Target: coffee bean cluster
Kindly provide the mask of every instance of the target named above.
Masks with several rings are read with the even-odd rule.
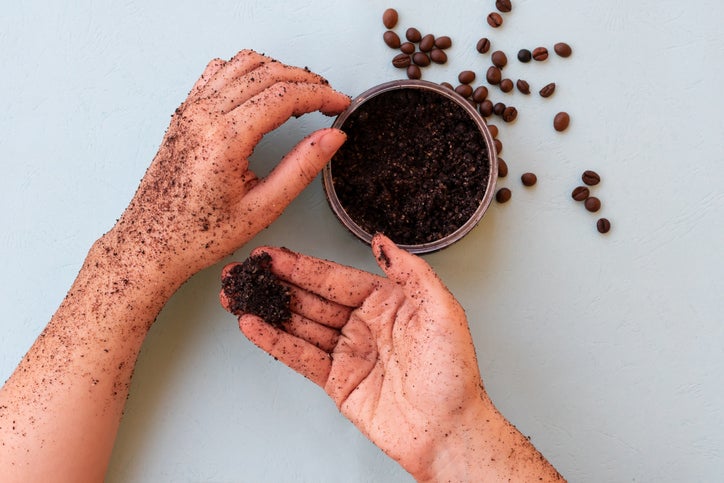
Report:
[[[582,202],[586,210],[593,213],[597,213],[601,208],[602,204],[599,198],[591,194],[591,187],[597,186],[601,181],[601,177],[597,172],[590,170],[585,170],[581,176],[581,180],[585,184],[575,187],[570,196],[577,202]],[[611,228],[611,222],[606,218],[599,218],[597,221],[597,229],[600,233],[604,234],[609,232]]]

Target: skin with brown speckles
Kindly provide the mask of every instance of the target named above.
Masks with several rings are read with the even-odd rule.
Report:
[[[333,129],[318,130],[299,143],[265,179],[259,179],[248,169],[248,158],[263,135],[284,123],[289,118],[317,110],[332,116],[347,108],[350,98],[333,90],[324,79],[304,68],[290,67],[252,51],[243,51],[228,61],[212,60],[174,115],[158,152],[127,209],[114,227],[93,245],[73,285],[52,319],[0,391],[0,466],[4,481],[103,481],[139,349],[156,316],[177,288],[195,273],[231,253],[272,222],[311,181],[345,140],[345,134]]]
[[[388,238],[378,234],[372,241],[374,256],[387,278],[275,247],[257,248],[272,256],[271,271],[292,287],[292,308],[295,325],[276,328],[250,314],[239,317],[240,330],[256,345],[323,388],[335,402],[342,413],[387,454],[398,462],[418,481],[563,481],[562,477],[522,434],[498,412],[484,390],[465,312],[425,261],[396,247]],[[222,291],[221,302],[228,310],[229,302]]]

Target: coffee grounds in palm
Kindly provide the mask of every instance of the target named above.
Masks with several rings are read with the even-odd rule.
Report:
[[[248,257],[245,261],[232,267],[222,280],[222,289],[229,302],[229,311],[235,315],[252,314],[258,316],[268,323],[278,327],[291,318],[290,301],[290,294],[288,288],[282,284],[276,275],[271,272],[271,256],[263,251],[261,254]]]
[[[381,232],[399,244],[415,245],[436,241],[452,233],[469,220],[482,201],[488,181],[488,156],[485,141],[476,124],[459,104],[437,93],[410,88],[387,91],[367,100],[346,120],[342,128],[349,138],[332,159],[331,170],[334,189],[344,210],[362,229],[371,234]]]

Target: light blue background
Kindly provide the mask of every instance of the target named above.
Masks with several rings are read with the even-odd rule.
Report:
[[[514,191],[510,204],[493,205],[479,226],[459,244],[426,257],[466,308],[486,385],[495,403],[571,481],[719,481],[724,472],[723,318],[724,158],[723,98],[724,6],[720,1],[516,1],[502,28],[494,32],[483,20],[495,2],[398,2],[400,31],[409,26],[454,38],[448,66],[426,69],[426,80],[454,82],[459,70],[473,68],[480,74],[490,61],[473,49],[483,34],[510,55],[509,77],[528,79],[534,90],[553,80],[559,87],[552,99],[490,92],[521,111],[518,122],[500,128],[510,176],[500,182]],[[252,47],[290,64],[311,67],[350,95],[401,75],[389,63],[393,53],[381,42],[383,1],[176,1],[127,1],[119,2],[5,2],[0,17],[0,308],[2,315],[0,375],[5,380],[55,310],[75,276],[91,243],[110,227],[126,206],[157,148],[171,116],[209,60]],[[321,390],[255,348],[239,334],[233,318],[218,306],[219,272],[224,262],[245,257],[251,247],[268,242],[375,271],[368,248],[355,240],[333,219],[317,179],[275,224],[233,257],[193,277],[170,301],[144,344],[108,477],[108,482],[207,481],[345,482],[410,481],[409,477],[342,417]],[[331,124],[331,119],[315,115],[292,121],[264,139],[253,161],[262,175],[308,131]],[[595,232],[595,217],[569,198],[583,169],[596,169],[604,180],[595,190],[614,226],[608,237]],[[563,39],[574,47],[573,57],[523,65],[514,60],[518,48],[552,44]],[[550,126],[554,112],[567,109],[573,118],[570,130],[558,135]],[[518,177],[527,170],[539,175],[538,186],[523,189]]]

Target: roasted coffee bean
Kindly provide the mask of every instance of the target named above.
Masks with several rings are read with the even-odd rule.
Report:
[[[406,54],[410,55],[414,53],[416,49],[415,44],[412,44],[414,43],[408,41],[401,44],[400,49],[400,51]]]
[[[521,175],[521,181],[523,185],[529,187],[535,185],[537,182],[537,177],[534,173],[528,172]]]
[[[494,124],[487,124],[488,129],[490,133],[493,138],[497,138],[499,134],[499,130],[497,126]]]
[[[510,190],[510,189],[503,187],[505,188],[500,188],[496,194],[496,201],[500,203],[504,203],[508,202],[511,198],[512,194]]]
[[[493,12],[489,14],[487,18],[487,22],[491,27],[496,28],[500,27],[503,23],[503,19],[501,15],[495,12]]]
[[[392,61],[393,66],[397,68],[407,68],[411,64],[411,60],[409,55],[402,53],[400,53],[393,58]]]
[[[569,44],[563,42],[559,42],[554,45],[554,50],[558,56],[566,58],[568,57],[572,54],[572,50]]]
[[[491,60],[493,64],[497,67],[501,69],[507,65],[507,57],[505,53],[499,50],[491,53]]]
[[[498,138],[494,139],[494,146],[496,150],[496,154],[498,154],[502,153],[503,147],[502,140],[501,142]]]
[[[597,222],[597,229],[599,233],[604,234],[609,232],[611,228],[611,224],[609,220],[606,218],[600,218]]]
[[[503,158],[498,157],[498,177],[503,178],[505,178],[508,174],[508,168],[507,164],[503,159]]]
[[[516,108],[512,106],[507,106],[504,110],[502,114],[503,120],[508,123],[515,121],[517,117],[518,113]]]
[[[416,80],[421,78],[421,72],[420,67],[414,64],[412,64],[407,67],[407,77],[410,79]]]
[[[584,202],[585,207],[588,211],[592,212],[596,212],[600,209],[601,205],[601,203],[599,199],[593,196],[589,196]]]
[[[548,57],[548,50],[544,47],[538,47],[533,50],[532,54],[532,58],[537,61],[545,61]]]
[[[423,52],[430,52],[435,45],[435,39],[434,35],[430,34],[425,34],[427,35],[423,36],[419,43],[419,49]]]
[[[590,189],[585,186],[577,186],[572,192],[571,197],[576,201],[585,201],[590,195]]]
[[[505,78],[506,79],[502,79],[499,85],[501,90],[506,93],[507,93],[513,90],[514,86],[513,82],[511,79]]]
[[[447,49],[451,47],[452,45],[452,41],[450,37],[448,36],[441,36],[437,38],[436,38],[434,42],[435,47],[439,48],[440,49]]]
[[[564,112],[560,112],[555,115],[554,119],[553,124],[555,130],[561,132],[567,129],[569,125],[570,121],[570,117],[568,113]]]
[[[496,115],[502,116],[507,106],[503,103],[499,102],[494,104],[493,111]]]
[[[425,53],[423,52],[415,52],[417,53],[413,54],[412,59],[413,63],[421,67],[425,67],[430,65],[431,61],[430,57]]]
[[[502,74],[499,68],[494,66],[490,66],[486,73],[486,79],[490,84],[495,85],[499,84],[502,78]]]
[[[476,76],[475,72],[471,70],[466,70],[459,73],[458,78],[459,82],[463,84],[470,84],[475,80]]]
[[[463,97],[467,99],[471,96],[473,92],[473,88],[468,84],[459,84],[455,89],[455,91]]]
[[[530,87],[528,82],[524,80],[520,79],[516,81],[516,85],[518,89],[522,94],[529,95],[530,93]]]
[[[414,43],[420,42],[421,38],[422,40],[422,35],[418,29],[413,27],[411,27],[406,30],[406,34],[405,35],[407,40]]]
[[[484,117],[490,117],[493,113],[494,106],[492,102],[488,99],[485,99],[479,106],[479,110],[480,114]]]
[[[481,103],[486,100],[488,95],[488,91],[487,87],[483,86],[480,86],[476,88],[475,89],[472,96],[473,100],[478,103]]]
[[[441,49],[437,48],[433,48],[429,55],[432,62],[439,64],[445,64],[448,59],[447,54]]]
[[[454,88],[451,83],[446,82],[442,82],[440,85],[447,88],[451,90],[454,90]]]
[[[517,57],[520,62],[527,63],[532,59],[532,54],[530,50],[526,49],[522,49],[518,51]]]
[[[496,0],[496,7],[500,12],[504,12],[505,13],[510,12],[512,8],[511,1],[509,0]]]
[[[483,54],[488,52],[491,46],[490,40],[488,38],[482,37],[477,43],[476,48],[479,53],[483,53]]]
[[[393,8],[387,8],[383,13],[382,20],[384,25],[387,29],[391,29],[395,27],[398,21],[398,12]]]
[[[539,91],[540,96],[546,98],[550,97],[554,92],[556,87],[556,83],[550,83],[546,85]]]
[[[581,177],[583,182],[588,186],[592,186],[596,185],[600,183],[600,175],[594,171],[590,170],[585,170]]]
[[[393,31],[387,30],[383,35],[383,39],[386,44],[391,48],[396,49],[401,46],[401,41],[397,33]]]

